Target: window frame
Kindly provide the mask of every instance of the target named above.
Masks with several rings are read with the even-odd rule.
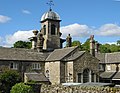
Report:
[[[14,62],[11,62],[10,65],[10,69],[17,70],[18,70],[18,63]]]
[[[32,63],[32,69],[35,70],[40,70],[41,68],[41,64],[39,63]]]

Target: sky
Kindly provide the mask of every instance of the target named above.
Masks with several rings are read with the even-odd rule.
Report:
[[[103,44],[107,43],[111,44],[115,44],[117,40],[120,40],[120,0],[53,0],[54,4],[54,6],[52,6],[52,10],[58,13],[60,17],[61,21],[61,27],[60,29],[62,33],[62,38],[66,38],[67,34],[71,34],[73,41],[78,40],[82,43],[83,43],[91,36],[89,35],[93,35],[95,36],[95,40]],[[13,46],[15,42],[20,40],[24,41],[28,41],[29,37],[33,36],[32,30],[40,30],[41,28],[40,20],[42,15],[49,10],[49,6],[46,3],[50,0],[0,0],[0,46],[9,47]]]

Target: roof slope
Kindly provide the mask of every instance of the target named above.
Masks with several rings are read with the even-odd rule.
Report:
[[[96,52],[95,57],[100,60],[99,63],[105,63],[105,53],[97,53]]]
[[[45,60],[49,54],[47,53],[42,53],[33,51],[30,49],[15,48],[0,48],[0,60],[13,60],[28,61],[45,61]]]
[[[97,58],[101,61],[98,63],[120,63],[120,52],[115,52],[113,53],[96,53],[95,57],[96,55],[96,59]]]
[[[48,57],[46,60],[47,61],[56,61],[61,60],[66,56],[76,49],[77,48],[79,47],[69,47],[67,48],[59,49],[55,49]]]
[[[45,78],[45,75],[41,73],[25,73],[26,77],[27,75],[28,80],[39,81],[46,82],[44,81],[48,82],[50,80],[48,80],[46,76]]]
[[[78,51],[68,57],[63,59],[65,61],[69,61],[74,60],[81,56],[86,52],[84,51]]]
[[[115,72],[104,72],[100,74],[100,77],[103,78],[112,78],[114,76]]]
[[[116,52],[112,53],[106,53],[105,59],[106,63],[120,63],[120,52]]]

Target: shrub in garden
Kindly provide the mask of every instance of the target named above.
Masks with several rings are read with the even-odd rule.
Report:
[[[17,83],[19,84],[15,84],[12,88],[10,92],[11,93],[33,93],[32,87],[24,84],[25,83]]]
[[[4,93],[10,93],[10,91],[12,87],[13,86],[17,83],[21,82],[21,77],[19,73],[15,71],[9,70],[7,70],[1,74],[0,77],[0,91],[2,91]]]

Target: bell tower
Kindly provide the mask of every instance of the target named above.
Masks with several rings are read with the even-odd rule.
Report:
[[[52,4],[53,6],[53,2],[54,1],[50,0],[49,3],[46,3],[50,5],[50,7],[49,11],[45,12],[41,18],[41,22],[40,20],[41,24],[41,33],[43,34],[44,40],[43,49],[46,50],[52,50],[56,49],[61,48],[61,46],[60,39],[61,41],[60,36],[60,21],[61,21],[59,16],[56,12],[52,11],[51,6]]]

